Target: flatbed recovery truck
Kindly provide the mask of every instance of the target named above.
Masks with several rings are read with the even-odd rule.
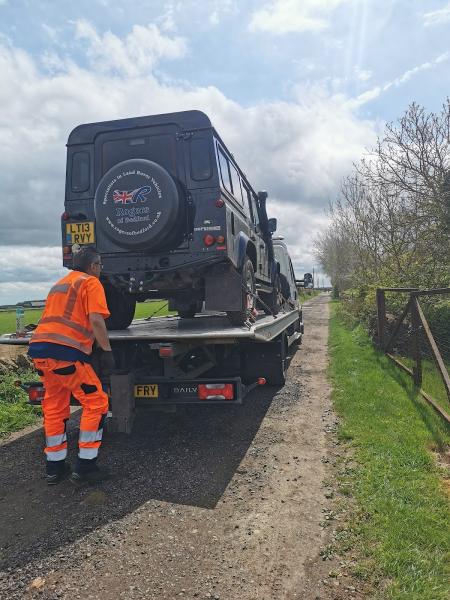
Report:
[[[282,386],[285,381],[287,352],[290,346],[301,341],[303,331],[302,312],[300,308],[279,312],[277,316],[258,314],[255,319],[242,326],[233,326],[225,315],[204,313],[189,319],[170,316],[134,320],[126,330],[109,330],[109,336],[117,367],[116,372],[107,379],[101,379],[110,396],[110,409],[107,425],[109,431],[131,433],[137,406],[165,407],[189,404],[214,405],[229,405],[241,403],[245,396],[258,385],[264,384]],[[43,385],[37,381],[23,386],[28,392],[31,403],[40,404],[44,394]],[[0,344],[17,345],[28,345],[31,333],[19,338],[14,334],[6,334],[0,337]]]

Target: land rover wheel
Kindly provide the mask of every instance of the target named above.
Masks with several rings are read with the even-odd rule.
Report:
[[[241,286],[242,302],[242,309],[238,311],[227,311],[227,316],[233,325],[240,326],[244,324],[248,319],[252,317],[253,310],[255,309],[256,287],[254,269],[250,258],[246,257],[242,270]]]
[[[117,330],[126,329],[131,323],[134,317],[136,305],[136,300],[134,296],[122,292],[109,283],[104,283],[105,293],[108,307],[111,314],[105,321],[106,326],[108,330]]]
[[[188,306],[190,307],[183,309],[179,309],[178,312],[179,317],[184,318],[193,318],[197,313],[201,312],[203,303],[200,301],[198,301]]]
[[[274,280],[271,293],[267,294],[261,294],[262,300],[264,301],[264,305],[262,305],[264,312],[269,315],[277,315],[279,312],[282,304],[281,295],[280,283],[280,279],[278,274],[276,274]]]

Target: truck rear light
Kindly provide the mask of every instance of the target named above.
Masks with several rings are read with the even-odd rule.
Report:
[[[45,390],[43,386],[33,386],[28,388],[28,392],[29,402],[33,404],[39,404],[43,401],[45,394]]]
[[[216,241],[214,236],[210,234],[206,234],[203,239],[204,243],[204,245],[208,247],[213,245],[215,242]]]
[[[257,384],[260,385],[265,385],[266,383],[266,379],[263,377],[259,377],[257,381]]]
[[[161,346],[159,349],[159,354],[160,358],[165,358],[172,357],[173,355],[173,347],[171,346]]]
[[[220,235],[216,237],[216,242],[219,244],[223,244],[225,240],[225,237],[222,235]]]
[[[224,206],[225,204],[224,200],[221,198],[220,198],[215,201],[215,206],[220,208]]]
[[[198,384],[198,396],[200,400],[230,400],[234,399],[234,388],[233,384],[217,383],[210,384]]]

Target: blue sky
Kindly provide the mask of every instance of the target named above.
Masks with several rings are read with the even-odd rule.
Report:
[[[240,2],[228,0],[157,2],[106,0],[52,1],[0,0],[0,132],[3,140],[0,158],[0,180],[2,184],[0,234],[0,304],[45,295],[52,281],[63,273],[60,266],[59,217],[63,208],[66,139],[71,129],[79,123],[194,108],[206,111],[256,188],[269,190],[271,215],[279,217],[280,233],[285,233],[299,274],[313,267],[312,239],[327,224],[326,205],[339,191],[339,182],[375,140],[384,123],[400,116],[412,100],[431,110],[438,110],[449,90],[450,38],[450,3],[446,0],[268,0]]]

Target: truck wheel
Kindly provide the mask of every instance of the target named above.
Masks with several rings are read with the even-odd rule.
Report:
[[[239,311],[227,311],[227,315],[232,324],[236,326],[242,326],[248,319],[255,307],[255,303],[256,287],[254,270],[253,265],[250,259],[246,256],[242,271],[241,285],[242,291],[242,303],[243,309]]]
[[[272,352],[272,361],[265,375],[266,380],[268,385],[277,386],[283,386],[286,380],[287,360],[287,340],[286,335],[284,332],[278,339],[270,343]]]
[[[136,305],[136,300],[134,296],[123,293],[109,283],[105,283],[104,286],[107,303],[111,315],[104,321],[108,330],[115,330],[126,329],[131,323],[134,317]]]
[[[185,309],[179,309],[178,312],[179,317],[184,318],[192,318],[199,312],[201,312],[203,303],[200,301],[189,305],[189,308]]]

